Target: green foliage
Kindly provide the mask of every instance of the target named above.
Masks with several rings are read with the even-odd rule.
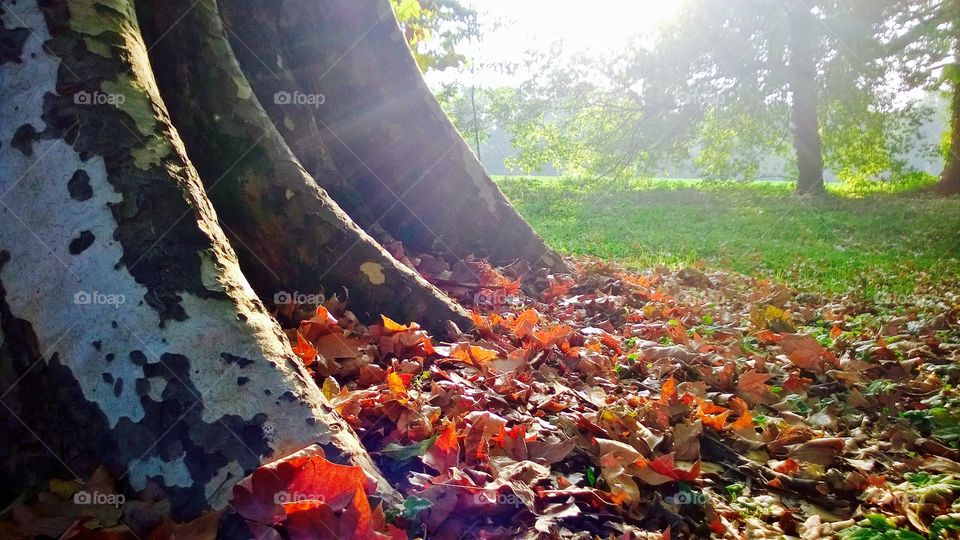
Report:
[[[433,504],[430,500],[414,496],[410,496],[404,500],[402,516],[404,519],[413,521],[420,512],[433,506]]]
[[[771,136],[769,127],[787,114],[783,104],[764,107],[759,110],[750,110],[738,103],[728,107],[715,108],[706,113],[698,128],[696,143],[699,149],[693,160],[707,179],[734,179],[748,181],[760,178],[764,162],[773,157],[789,158],[791,150],[788,138]]]
[[[876,102],[863,95],[856,95],[831,101],[824,106],[821,117],[825,165],[834,172],[841,181],[853,184],[874,182],[900,177],[909,172],[905,156],[915,150],[931,158],[935,157],[935,148],[919,148],[916,141],[919,128],[932,116],[933,112],[929,107],[915,106],[890,110],[877,109]]]
[[[956,395],[940,393],[925,401],[929,407],[925,409],[905,412],[904,416],[925,436],[932,437],[952,446],[957,447],[960,443],[960,400]],[[955,487],[960,487],[960,481],[953,479]],[[918,482],[922,479],[918,477]]]
[[[456,50],[462,43],[476,33],[476,13],[471,9],[466,7],[458,0],[391,0],[396,15],[404,31],[408,43],[422,71],[460,66],[467,59]]]
[[[519,154],[510,165],[530,174],[549,164],[568,174],[631,177],[659,172],[667,165],[691,161],[706,179],[751,180],[769,175],[790,177],[796,174],[790,111],[797,51],[792,50],[788,29],[796,13],[778,2],[686,0],[677,20],[661,29],[652,43],[638,43],[610,58],[567,54],[561,49],[527,59],[527,68],[534,73],[499,116],[499,124],[510,129]],[[911,17],[892,19],[890,3],[900,5],[897,0],[842,2],[838,0],[808,0],[800,14],[809,18],[814,43],[825,166],[847,183],[885,182],[911,173],[904,155],[918,151],[933,158],[933,148],[915,148],[919,129],[932,112],[905,101],[889,88],[889,73],[901,67],[886,58],[887,22],[902,30],[911,26]],[[763,170],[773,157],[787,164],[782,172]]]
[[[897,528],[892,521],[881,515],[877,514],[867,515],[867,517],[857,525],[841,531],[839,535],[840,540],[926,540],[924,537],[912,531]]]
[[[954,516],[946,515],[948,516],[940,516],[936,518],[929,528],[929,538],[932,540],[938,540],[942,538],[950,538],[949,533],[960,531],[960,519]]]

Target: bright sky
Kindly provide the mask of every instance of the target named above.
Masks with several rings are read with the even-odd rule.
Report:
[[[521,61],[526,50],[547,51],[554,42],[562,39],[567,50],[573,52],[605,52],[622,48],[633,35],[649,33],[661,22],[675,14],[679,2],[675,0],[464,0],[477,11],[484,34],[481,42],[465,46],[463,50],[480,64]],[[486,70],[477,74],[477,83],[481,85],[505,84],[510,80]],[[434,74],[430,82],[449,81],[453,74]]]

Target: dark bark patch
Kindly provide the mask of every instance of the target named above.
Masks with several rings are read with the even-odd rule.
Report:
[[[114,382],[114,378],[112,374],[105,372],[103,373],[102,374],[102,378],[105,383],[109,384],[113,384]]]
[[[115,397],[121,397],[123,390],[123,379],[117,379],[113,386],[113,392]]]
[[[170,287],[165,285],[158,285],[147,292],[144,297],[147,303],[157,311],[160,317],[159,327],[163,329],[166,320],[171,319],[179,321],[183,321],[187,319],[186,313],[180,302],[182,299],[177,292]]]
[[[25,156],[29,157],[33,155],[32,143],[38,139],[36,129],[30,124],[22,124],[15,132],[11,141],[10,146],[21,151]]]
[[[0,485],[0,500],[5,505],[29,486],[43,485],[51,478],[72,478],[74,473],[87,478],[99,464],[105,464],[115,473],[122,473],[125,465],[113,460],[118,453],[110,438],[107,420],[97,405],[87,400],[71,369],[61,363],[58,354],[53,354],[47,362],[43,362],[36,335],[30,322],[15,316],[6,301],[6,291],[0,281],[0,320],[5,338],[4,347],[11,358],[14,372],[20,376],[19,384],[4,397],[4,407],[0,407],[0,430],[4,435],[0,444],[0,475],[5,479]],[[10,258],[8,251],[0,251],[0,269]],[[59,448],[57,456],[50,455],[49,448]],[[65,470],[64,463],[70,463],[69,470]]]
[[[69,252],[73,255],[77,255],[81,253],[91,246],[95,240],[95,237],[91,231],[83,231],[69,243]]]
[[[150,391],[151,385],[150,381],[142,378],[135,379],[135,390],[136,394],[142,398],[148,396]]]
[[[72,199],[79,201],[86,201],[93,197],[93,190],[90,184],[90,178],[87,172],[79,168],[72,176],[68,182],[68,190]]]
[[[243,386],[249,382],[251,378],[247,377],[238,377],[237,380],[237,385],[239,386]]]
[[[0,65],[11,63],[23,63],[21,58],[23,51],[23,47],[31,32],[26,28],[15,28],[11,29],[3,28],[0,31]]]
[[[143,351],[138,350],[134,350],[129,353],[129,358],[133,364],[138,366],[142,366],[146,365],[148,361],[147,357]]]
[[[235,364],[242,368],[246,367],[254,362],[252,359],[247,358],[233,355],[226,353],[221,353],[221,360],[228,364]]]

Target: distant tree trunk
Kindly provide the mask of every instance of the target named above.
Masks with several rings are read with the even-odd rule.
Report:
[[[960,81],[954,81],[952,84],[951,121],[950,125],[951,133],[950,147],[939,182],[933,189],[937,192],[943,194],[953,194],[960,193]],[[955,56],[955,62],[960,63],[960,40],[957,42]]]
[[[794,132],[794,143],[798,167],[797,194],[819,193],[824,191],[822,145],[819,130],[818,112],[819,102],[817,85],[816,46],[814,29],[816,22],[807,0],[796,0],[789,3],[788,11],[789,25],[789,82],[792,99],[791,113]]]

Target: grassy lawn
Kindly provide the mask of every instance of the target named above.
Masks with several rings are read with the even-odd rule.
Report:
[[[507,177],[497,179],[502,189],[545,240],[563,253],[594,256],[617,261],[633,267],[690,265],[701,261],[708,266],[779,279],[803,289],[835,293],[854,292],[880,301],[890,295],[907,295],[922,290],[955,287],[960,278],[960,198],[945,199],[910,191],[832,188],[828,195],[817,197],[794,197],[791,184],[769,183],[708,185],[689,181],[659,180],[595,182],[570,179]]]

